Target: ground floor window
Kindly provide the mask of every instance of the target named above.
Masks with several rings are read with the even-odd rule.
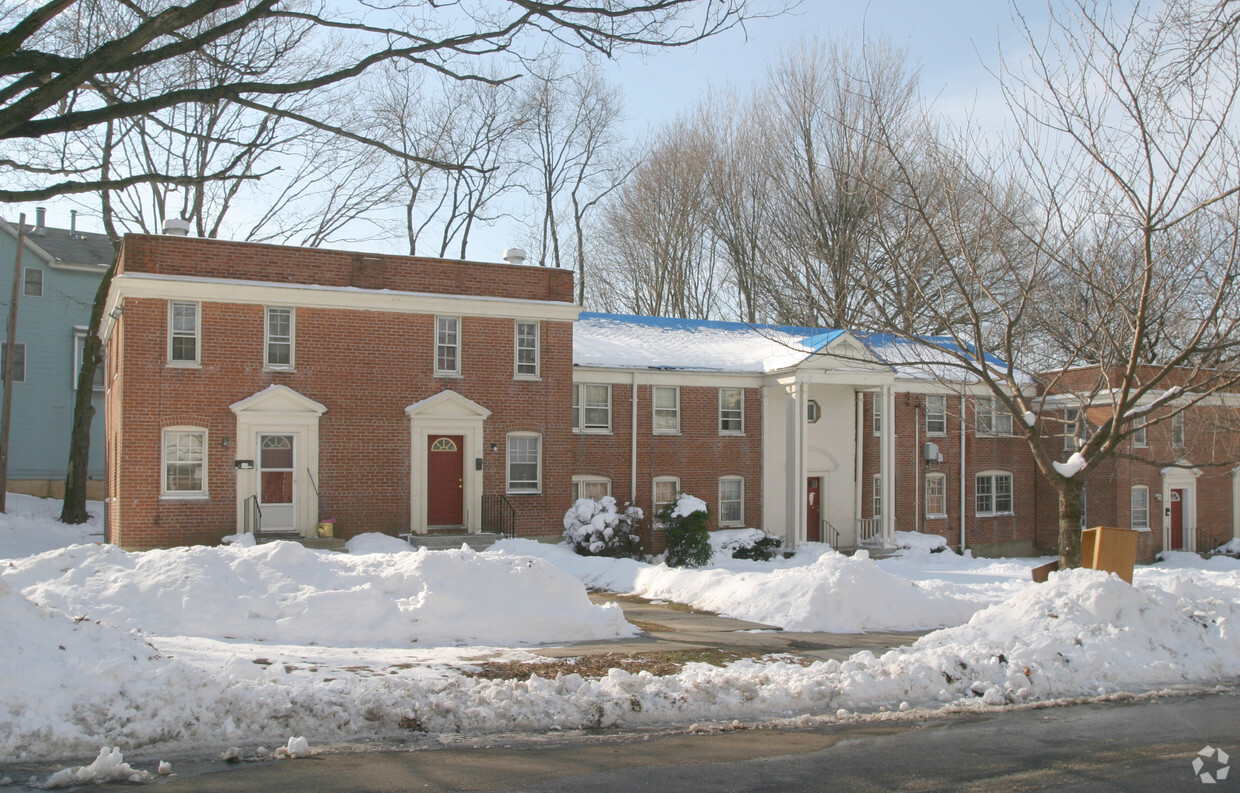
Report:
[[[977,515],[1011,514],[1013,510],[1012,489],[1012,477],[1010,473],[1002,472],[985,472],[977,475],[975,480],[976,490],[976,511]]]
[[[162,490],[165,495],[176,496],[198,496],[206,494],[205,460],[206,440],[206,430],[193,428],[169,428],[163,432],[163,477]]]
[[[658,512],[667,504],[674,502],[680,492],[680,480],[675,477],[657,477],[653,481],[652,516],[657,516]]]
[[[533,433],[514,433],[507,436],[508,463],[507,488],[508,493],[536,493],[541,491],[540,467],[541,457],[541,436]]]
[[[724,477],[719,480],[719,526],[741,526],[744,522],[743,496],[744,492],[744,479],[739,477]]]
[[[944,474],[930,474],[926,476],[925,485],[926,516],[937,518],[946,517],[946,490],[945,486],[946,478]]]
[[[582,497],[595,500],[611,495],[611,480],[604,477],[581,475],[574,475],[572,481],[572,498],[574,502]]]
[[[1145,486],[1133,486],[1131,490],[1131,528],[1136,529],[1149,529],[1149,489]]]

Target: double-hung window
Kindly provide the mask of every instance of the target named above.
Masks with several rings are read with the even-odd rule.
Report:
[[[435,332],[436,336],[435,355],[435,368],[434,372],[436,376],[459,376],[461,371],[460,364],[460,319],[456,317],[448,317],[440,316],[435,318]]]
[[[1000,402],[992,398],[977,398],[976,403],[976,432],[980,435],[1002,436],[1012,434],[1012,417]]]
[[[611,489],[611,480],[605,477],[586,475],[573,475],[572,480],[572,498],[574,502],[582,498],[598,500],[610,495]]]
[[[1009,514],[1013,513],[1012,486],[1012,477],[1010,473],[1002,472],[986,472],[977,475],[975,481],[975,492],[976,514],[980,516],[988,515]]]
[[[679,387],[655,386],[653,390],[654,413],[653,418],[653,432],[657,434],[678,434],[680,430],[679,397]]]
[[[946,478],[944,474],[938,473],[927,474],[925,481],[925,494],[926,518],[939,518],[946,517]]]
[[[946,395],[927,395],[925,399],[925,427],[927,436],[946,436]]]
[[[541,491],[541,436],[535,433],[514,433],[507,436],[508,463],[507,468],[507,492],[512,493],[536,493]]]
[[[1079,430],[1080,410],[1074,407],[1065,409],[1063,429],[1063,451],[1076,451],[1077,445],[1077,438]]]
[[[720,526],[739,526],[744,524],[744,510],[743,506],[744,488],[744,479],[739,477],[724,477],[719,479],[719,516],[718,520]]]
[[[200,362],[200,304],[195,302],[170,301],[169,306],[169,361],[171,365],[196,366]]]
[[[265,365],[266,369],[289,370],[294,369],[294,310],[289,307],[271,307],[266,308],[266,324]]]
[[[611,390],[609,385],[601,384],[575,384],[572,390],[573,428],[575,432],[596,433],[609,433],[611,429]]]
[[[44,282],[44,273],[42,269],[37,267],[25,267],[23,275],[24,286],[23,290],[24,296],[37,297],[43,296]]]
[[[879,518],[882,516],[882,480],[881,475],[874,475],[872,478],[872,517]]]
[[[1147,430],[1145,425],[1147,420],[1145,415],[1140,415],[1131,420],[1134,428],[1132,436],[1133,446],[1137,448],[1147,448]]]
[[[882,430],[882,406],[883,396],[881,392],[873,393],[872,408],[872,431],[874,435],[880,435]]]
[[[719,434],[734,434],[739,435],[744,433],[744,424],[743,420],[744,408],[744,391],[740,388],[719,388]]]
[[[658,477],[653,480],[652,515],[656,521],[656,525],[662,525],[657,522],[658,514],[666,505],[676,501],[680,491],[680,480],[676,477]]]
[[[1184,413],[1180,412],[1171,417],[1170,422],[1171,441],[1174,448],[1181,449],[1185,446],[1185,424]]]
[[[18,342],[14,344],[13,368],[13,383],[20,383],[25,382],[26,356],[26,344]],[[0,381],[4,380],[3,375],[7,368],[8,350],[8,344],[0,341]]]
[[[1133,486],[1131,490],[1130,502],[1131,506],[1131,528],[1138,530],[1146,530],[1150,529],[1149,514],[1149,488],[1145,486]]]
[[[177,427],[165,429],[163,433],[163,472],[162,493],[168,497],[196,497],[205,495],[208,489],[205,470],[206,456],[206,430],[198,428],[187,428]]]
[[[539,323],[535,321],[519,321],[515,322],[515,346],[514,350],[515,362],[515,377],[535,379],[539,376]]]

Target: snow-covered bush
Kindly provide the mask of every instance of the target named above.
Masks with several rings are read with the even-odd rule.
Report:
[[[643,511],[638,507],[626,504],[623,512],[618,511],[615,499],[609,495],[597,500],[586,498],[578,499],[564,516],[564,538],[579,555],[642,559],[643,550],[636,527],[643,517]]]
[[[758,561],[770,561],[779,551],[784,539],[763,530],[750,528],[751,529],[733,529],[717,531],[711,537],[712,545],[735,559],[746,559]]]
[[[676,567],[700,567],[709,562],[712,552],[707,525],[709,512],[705,502],[693,496],[681,493],[675,501],[667,504],[659,510],[658,517],[667,534],[666,560],[668,565]]]

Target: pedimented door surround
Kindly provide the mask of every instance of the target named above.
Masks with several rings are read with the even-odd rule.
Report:
[[[481,529],[483,473],[475,462],[483,457],[483,426],[491,411],[452,390],[445,390],[429,398],[408,406],[405,411],[411,422],[411,523],[410,530],[417,534],[426,534],[428,526],[428,462],[430,439],[435,436],[459,437],[460,452],[463,458],[461,484],[464,513],[462,522],[469,533],[478,533]]]

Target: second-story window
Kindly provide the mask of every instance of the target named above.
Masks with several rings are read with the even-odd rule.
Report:
[[[195,302],[182,302],[174,301],[169,303],[169,360],[172,364],[195,365],[199,363],[199,341],[200,335],[199,304]]]
[[[680,432],[679,400],[679,387],[655,386],[653,390],[654,411],[653,424],[653,431],[657,434],[676,434]]]
[[[610,386],[605,384],[573,384],[573,428],[574,432],[607,433],[611,431],[611,419]]]
[[[925,399],[925,426],[927,436],[942,436],[946,434],[946,395],[927,395]]]
[[[516,321],[515,326],[515,373],[518,378],[537,378],[539,374],[539,323],[531,321]]]
[[[460,320],[456,317],[436,317],[436,344],[435,375],[460,375]]]
[[[37,267],[28,267],[24,269],[24,295],[34,297],[42,296],[44,284],[44,273],[42,269]]]
[[[1006,411],[1003,405],[992,398],[977,398],[976,403],[976,432],[980,435],[1012,435],[1012,415]]]
[[[744,434],[743,418],[744,410],[744,393],[742,388],[719,388],[719,433],[724,434]]]
[[[1173,447],[1181,450],[1185,445],[1185,425],[1184,412],[1175,414],[1171,417],[1170,424],[1171,439]]]
[[[268,307],[266,313],[266,341],[265,366],[270,369],[292,370],[294,361],[293,354],[293,329],[294,315],[292,307]]]
[[[1134,418],[1132,423],[1135,428],[1132,435],[1133,445],[1139,448],[1143,448],[1147,447],[1146,421],[1146,416],[1141,415]]]

